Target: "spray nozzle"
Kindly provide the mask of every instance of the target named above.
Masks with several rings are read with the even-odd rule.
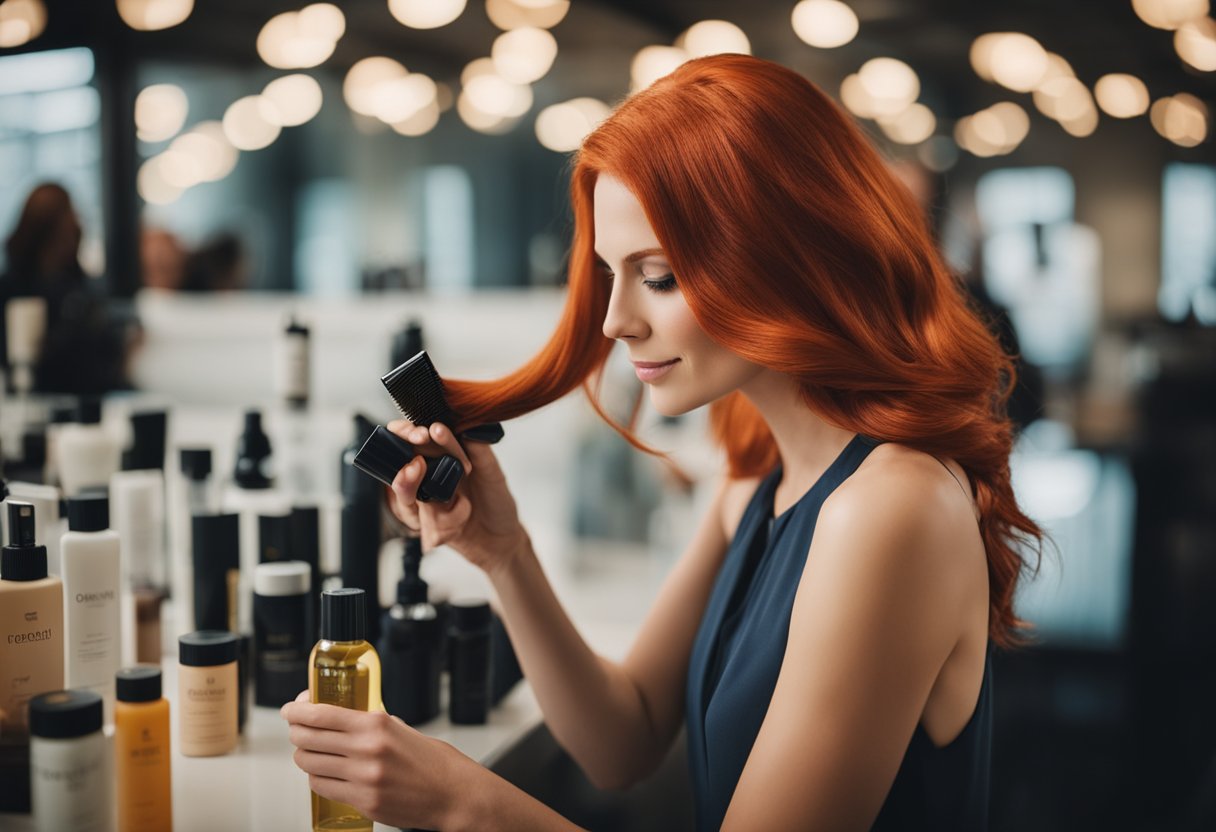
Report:
[[[10,500],[7,504],[8,510],[9,545],[15,547],[31,547],[35,545],[35,508],[31,503]]]

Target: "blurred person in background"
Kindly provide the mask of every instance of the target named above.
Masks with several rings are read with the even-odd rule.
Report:
[[[937,250],[922,211],[848,116],[813,84],[789,69],[745,55],[695,58],[626,101],[584,140],[570,175],[574,226],[565,312],[547,345],[526,365],[499,381],[443,380],[458,425],[389,425],[420,452],[392,482],[393,513],[430,548],[446,544],[488,574],[511,640],[553,735],[596,786],[623,789],[655,772],[684,728],[699,830],[922,830],[974,832],[988,828],[993,650],[1022,643],[1012,602],[1027,550],[1042,533],[1017,505],[1008,474],[1013,435],[1004,404],[1011,360],[974,312]],[[728,462],[710,509],[670,575],[623,662],[597,655],[573,626],[550,585],[491,448],[455,437],[472,426],[522,416],[582,386],[591,394],[617,341],[626,349],[659,414],[674,417],[708,404],[711,430]],[[283,707],[298,763],[316,792],[393,826],[453,829],[571,829],[571,823],[466,756],[389,716],[309,703],[307,692]],[[427,457],[442,453],[461,458],[467,472],[450,504],[416,501]],[[592,399],[609,423],[644,451],[630,424],[616,424]]]
[[[178,290],[182,288],[185,272],[186,252],[177,236],[165,229],[153,227],[146,227],[141,230],[140,241],[140,252],[142,283],[144,287],[167,290]]]
[[[127,364],[138,338],[138,326],[131,321],[117,321],[97,281],[89,279],[80,264],[78,254],[83,232],[68,192],[60,184],[43,183],[32,190],[25,203],[16,226],[6,241],[7,268],[0,280],[0,307],[15,297],[42,297],[47,303],[47,328],[35,374],[35,389],[44,392],[83,394],[98,394],[130,387]],[[7,363],[7,336],[4,319],[0,315],[0,353]]]
[[[244,289],[248,283],[248,265],[245,247],[237,235],[229,231],[215,236],[188,254],[184,266],[184,277],[181,287],[183,292],[220,292]]]

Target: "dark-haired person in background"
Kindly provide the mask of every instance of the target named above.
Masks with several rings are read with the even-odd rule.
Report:
[[[97,282],[88,278],[77,258],[83,232],[68,192],[59,184],[43,183],[32,190],[25,203],[16,226],[4,245],[8,263],[0,281],[0,309],[11,299],[21,297],[42,297],[47,303],[47,328],[35,374],[35,389],[47,393],[98,394],[131,387],[126,365],[139,328],[115,318],[106,297],[97,290]],[[7,334],[4,316],[0,314],[0,357],[7,366]]]

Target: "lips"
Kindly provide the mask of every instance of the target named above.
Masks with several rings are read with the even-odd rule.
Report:
[[[679,359],[674,359],[664,362],[650,362],[634,361],[635,369],[635,373],[641,381],[649,383],[655,382],[670,372]]]

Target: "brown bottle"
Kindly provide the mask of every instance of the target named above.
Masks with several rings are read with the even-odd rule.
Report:
[[[0,811],[29,811],[28,702],[34,695],[62,689],[64,684],[63,589],[58,577],[48,576],[46,548],[34,542],[35,510],[32,504],[7,500],[9,541],[0,554],[0,779],[8,785],[0,789]]]

